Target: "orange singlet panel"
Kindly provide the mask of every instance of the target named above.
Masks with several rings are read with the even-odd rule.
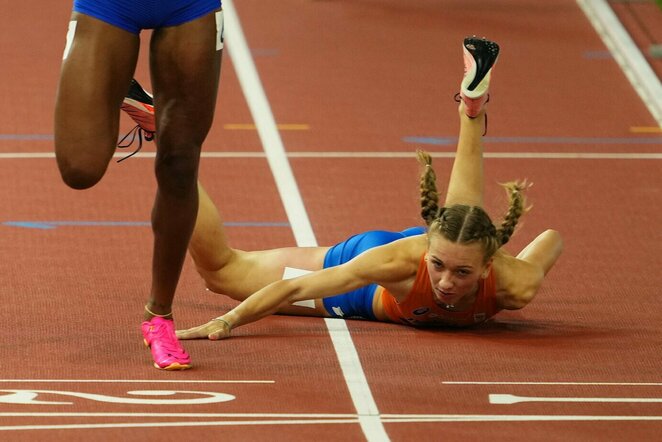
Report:
[[[439,306],[435,301],[426,262],[423,255],[420,262],[415,282],[410,292],[402,302],[398,303],[395,297],[384,288],[382,295],[382,303],[385,313],[391,321],[416,326],[467,326],[483,322],[496,314],[499,310],[496,299],[496,284],[493,270],[490,270],[488,277],[480,280],[479,286],[475,301],[472,307],[463,311],[452,311]]]

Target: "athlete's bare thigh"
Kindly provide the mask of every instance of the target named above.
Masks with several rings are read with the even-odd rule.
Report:
[[[55,116],[55,152],[63,179],[72,187],[83,188],[94,184],[102,177],[115,150],[119,125],[119,107],[126,93],[136,65],[139,46],[139,39],[137,35],[83,14],[72,13],[69,36],[71,40],[63,61],[56,99]]]
[[[228,296],[236,300],[241,301],[272,282],[280,280],[285,277],[294,276],[299,272],[315,271],[323,268],[324,260],[328,247],[291,247],[260,251],[248,251],[234,250],[232,257],[224,267],[212,272],[199,271],[211,291]],[[293,306],[282,309],[278,313],[309,316],[327,316],[326,311],[322,305],[321,300],[317,302],[309,303],[301,303],[308,306]]]

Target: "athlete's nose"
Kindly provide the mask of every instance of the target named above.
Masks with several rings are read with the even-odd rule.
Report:
[[[440,279],[438,283],[438,286],[441,290],[446,291],[450,290],[453,286],[453,282],[451,276],[449,272],[442,272]]]

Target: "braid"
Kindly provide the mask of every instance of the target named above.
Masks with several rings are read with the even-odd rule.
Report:
[[[420,179],[420,190],[421,216],[428,227],[439,215],[439,197],[436,185],[436,175],[434,170],[431,165],[432,159],[429,153],[420,149],[416,151],[419,163],[424,167]]]
[[[500,245],[506,244],[509,240],[513,233],[521,215],[530,209],[530,207],[526,207],[526,200],[523,193],[530,185],[525,181],[521,182],[517,181],[510,182],[501,184],[505,189],[508,195],[509,204],[509,208],[500,227],[496,232],[496,235]]]
[[[441,208],[429,226],[428,235],[439,234],[447,240],[459,244],[482,243],[485,263],[496,253],[499,248],[508,242],[513,233],[521,215],[528,210],[523,192],[530,186],[525,182],[513,182],[502,184],[508,193],[509,203],[509,208],[500,227],[496,228],[485,210],[479,206],[473,206],[458,204],[447,207]]]
[[[495,227],[487,213],[481,207],[458,204],[448,207],[439,207],[439,196],[436,184],[436,175],[432,165],[432,159],[429,153],[419,149],[417,153],[417,159],[423,167],[420,178],[420,193],[421,215],[427,226],[429,234],[439,234],[449,241],[464,244],[476,242],[482,243],[486,262],[502,246],[508,242],[513,234],[521,216],[531,208],[526,206],[524,192],[531,185],[525,181],[516,181],[500,184],[507,192],[509,203],[509,208],[499,228]]]
[[[429,235],[439,234],[447,240],[454,243],[463,244],[480,243],[483,249],[485,263],[495,254],[499,247],[497,236],[497,231],[492,222],[488,214],[479,206],[472,206],[456,204],[451,206],[443,208],[440,214],[429,227]]]

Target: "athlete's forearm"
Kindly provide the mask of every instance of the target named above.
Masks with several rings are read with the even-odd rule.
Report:
[[[275,313],[282,307],[286,307],[298,301],[318,299],[355,289],[370,282],[353,276],[351,272],[344,271],[342,266],[336,266],[292,279],[276,281],[261,289],[250,296],[228,313],[220,317],[231,329],[243,325],[253,322]]]
[[[235,308],[220,317],[231,329],[256,321],[265,317],[276,313],[281,307],[289,304],[289,300],[296,292],[296,285],[289,281],[285,280],[283,281],[277,281],[262,289],[250,296]]]

